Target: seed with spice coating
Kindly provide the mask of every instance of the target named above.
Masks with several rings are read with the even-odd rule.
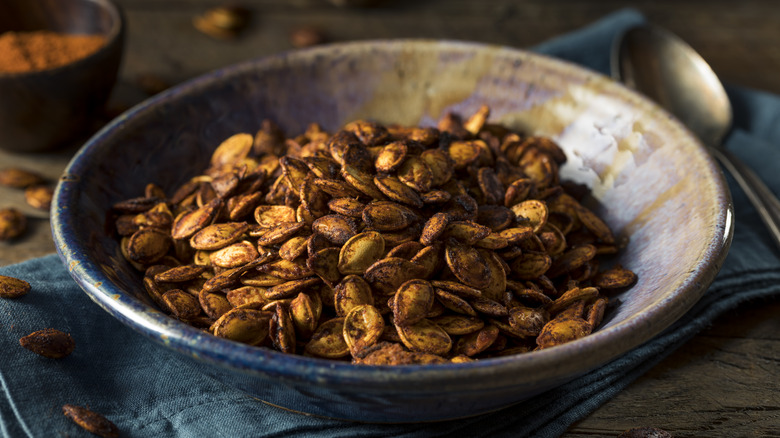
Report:
[[[102,415],[92,411],[86,408],[70,404],[62,406],[63,414],[75,423],[84,429],[96,435],[106,438],[115,438],[119,437],[119,431],[118,427]]]
[[[0,275],[0,297],[5,298],[18,298],[28,293],[32,286],[27,282],[23,280],[12,277]]]
[[[35,353],[48,358],[59,359],[67,356],[72,353],[75,347],[75,343],[70,334],[54,329],[48,328],[30,334],[21,338],[19,341],[21,346]]]

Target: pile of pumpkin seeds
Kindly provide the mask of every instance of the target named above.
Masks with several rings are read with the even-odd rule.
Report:
[[[224,140],[212,154],[209,167],[169,195],[153,182],[146,186],[144,195],[113,205],[115,224],[125,258],[142,273],[146,292],[160,309],[215,336],[288,353],[371,364],[409,364],[462,362],[547,348],[588,335],[601,323],[608,301],[607,292],[632,286],[637,275],[619,265],[600,271],[599,256],[618,253],[620,247],[608,226],[581,202],[588,191],[585,187],[560,180],[558,170],[567,157],[551,138],[525,135],[488,121],[490,110],[485,105],[467,119],[449,113],[434,127],[385,126],[366,120],[352,121],[333,134],[312,123],[302,135],[289,138],[272,121],[265,120],[256,134],[240,133]]]

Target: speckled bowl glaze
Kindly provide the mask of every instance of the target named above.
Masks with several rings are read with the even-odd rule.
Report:
[[[721,172],[690,132],[657,106],[607,78],[568,63],[519,50],[470,43],[425,41],[373,41],[325,46],[251,61],[213,72],[158,95],[125,113],[96,134],[73,158],[55,193],[52,226],[57,248],[71,275],[97,304],[128,326],[186,358],[185,362],[268,403],[311,414],[370,422],[416,422],[472,416],[504,407],[561,384],[602,365],[653,337],[680,317],[701,297],[719,269],[730,244],[732,225],[731,200]],[[566,151],[569,161],[562,169],[563,176],[590,185],[597,201],[592,206],[618,234],[631,240],[617,260],[638,274],[638,284],[618,297],[620,302],[596,333],[576,341],[537,352],[470,363],[430,366],[370,367],[284,354],[217,338],[175,320],[158,311],[147,299],[138,274],[123,260],[116,239],[105,225],[107,208],[115,202],[142,194],[145,183],[153,181],[170,190],[205,168],[212,150],[225,138],[237,132],[255,132],[264,118],[275,119],[289,134],[298,134],[313,120],[332,130],[357,117],[391,123],[432,125],[446,110],[469,114],[485,102],[492,108],[491,120],[530,132],[554,137]]]

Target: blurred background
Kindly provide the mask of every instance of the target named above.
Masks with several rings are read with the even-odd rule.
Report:
[[[207,0],[117,0],[125,11],[128,23],[127,44],[118,97],[128,102],[141,96],[131,94],[139,87],[147,93],[225,65],[301,46],[327,42],[388,38],[425,38],[466,40],[524,48],[528,48],[555,36],[581,27],[613,11],[627,7],[637,8],[652,21],[671,30],[686,40],[704,56],[723,80],[778,93],[780,89],[780,5],[774,0],[711,1],[691,0],[636,1],[612,0],[344,0],[241,0],[237,2],[218,2]],[[214,12],[214,8],[234,9],[238,13],[234,38],[213,37],[196,28],[193,21]],[[213,23],[226,22],[218,14]]]

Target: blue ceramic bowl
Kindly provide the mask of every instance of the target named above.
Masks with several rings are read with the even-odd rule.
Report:
[[[651,102],[600,75],[561,61],[518,50],[469,43],[422,41],[374,41],[326,46],[268,57],[219,70],[162,93],[125,113],[92,138],[74,157],[55,193],[52,224],[56,245],[73,278],[99,306],[141,334],[177,352],[193,366],[268,403],[311,414],[371,422],[430,421],[470,416],[502,408],[561,384],[602,365],[653,337],[680,317],[700,298],[720,267],[730,243],[732,220],[730,197],[721,172],[694,137],[683,126]],[[256,132],[262,119],[273,118],[290,134],[301,132],[313,120],[332,130],[355,118],[372,118],[384,123],[433,124],[446,110],[469,114],[486,102],[492,109],[492,120],[533,133],[555,137],[570,158],[562,175],[591,186],[598,203],[592,206],[619,236],[631,239],[617,261],[638,274],[638,284],[617,297],[620,301],[596,333],[567,344],[522,355],[461,364],[392,367],[364,366],[284,354],[216,338],[160,313],[147,299],[138,274],[123,260],[117,241],[105,224],[108,207],[114,202],[141,195],[146,182],[155,182],[170,191],[206,167],[212,150],[225,138],[237,132]]]

